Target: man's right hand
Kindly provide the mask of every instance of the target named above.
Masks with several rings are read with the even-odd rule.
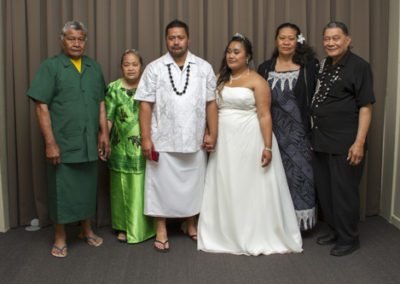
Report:
[[[51,144],[46,144],[46,157],[53,165],[57,165],[60,164],[61,161],[60,156],[60,151],[59,146],[55,143],[49,143]]]
[[[149,138],[144,138],[142,137],[141,141],[142,151],[146,159],[151,159],[151,152],[154,148],[152,140]]]

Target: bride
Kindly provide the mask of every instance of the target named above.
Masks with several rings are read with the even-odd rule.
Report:
[[[198,249],[202,251],[251,255],[297,252],[302,252],[302,240],[280,155],[278,145],[272,132],[272,124],[270,110],[271,98],[270,89],[266,81],[248,66],[252,58],[252,46],[249,40],[241,34],[235,34],[227,46],[221,66],[217,83],[217,100],[219,108],[219,127],[218,142],[215,152],[211,153],[207,169],[205,188],[198,227]]]

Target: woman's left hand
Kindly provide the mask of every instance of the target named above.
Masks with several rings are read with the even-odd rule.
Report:
[[[261,165],[263,167],[265,167],[269,165],[272,159],[272,152],[264,149],[262,152]]]

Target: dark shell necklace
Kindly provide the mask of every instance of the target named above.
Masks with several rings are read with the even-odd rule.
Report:
[[[187,67],[186,72],[186,79],[184,87],[182,92],[179,92],[176,87],[172,76],[171,69],[171,64],[167,64],[168,68],[169,78],[173,89],[176,94],[177,95],[181,96],[181,95],[185,94],[186,91],[189,83],[190,71],[190,63]]]
[[[333,85],[337,80],[341,80],[342,74],[342,67],[339,65],[333,66],[326,64],[326,60],[324,60],[319,71],[316,89],[315,94],[312,100],[312,105],[315,105],[315,107],[318,107],[318,103],[324,102],[327,98]]]

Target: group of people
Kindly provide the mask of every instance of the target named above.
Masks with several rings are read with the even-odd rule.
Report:
[[[27,94],[35,102],[37,116],[45,144],[49,197],[49,216],[55,224],[55,240],[50,253],[56,257],[64,257],[68,254],[64,224],[81,220],[82,230],[79,237],[95,248],[104,241],[92,231],[90,221],[96,210],[97,158],[109,162],[112,226],[121,242],[136,243],[155,237],[154,246],[157,251],[168,252],[170,248],[167,227],[167,218],[186,218],[181,230],[203,251],[251,255],[302,252],[302,231],[310,230],[316,225],[317,195],[324,220],[330,228],[329,234],[316,238],[319,245],[332,245],[330,254],[336,256],[347,255],[358,249],[359,194],[358,189],[363,167],[367,136],[374,101],[371,70],[369,64],[349,50],[351,41],[346,25],[336,21],[328,23],[323,30],[323,44],[327,57],[319,63],[297,25],[290,23],[280,24],[275,33],[275,49],[271,59],[261,64],[257,71],[250,69],[254,50],[249,39],[237,32],[227,44],[217,77],[210,64],[189,51],[189,28],[183,21],[173,20],[165,29],[166,54],[144,67],[142,58],[136,49],[127,49],[121,57],[122,77],[106,86],[99,65],[84,54],[87,32],[83,24],[75,21],[66,23],[61,32],[62,53],[42,62]]]

